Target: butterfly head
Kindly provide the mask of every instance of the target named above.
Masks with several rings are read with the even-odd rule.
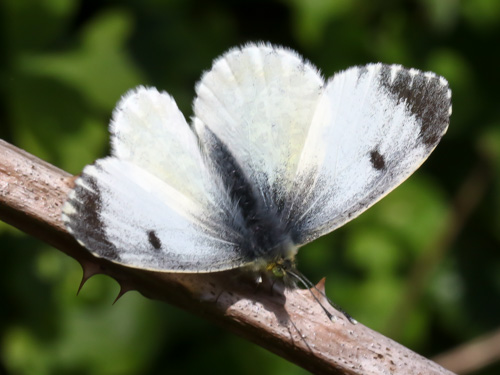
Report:
[[[272,261],[267,264],[265,270],[272,275],[275,279],[282,279],[287,285],[290,278],[289,271],[295,269],[295,262],[293,258],[285,258],[281,257]]]

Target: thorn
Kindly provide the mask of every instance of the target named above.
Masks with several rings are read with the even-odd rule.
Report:
[[[322,294],[326,295],[325,285],[326,279],[326,277],[323,277],[316,285],[317,290],[319,290]]]
[[[130,287],[125,285],[119,284],[120,286],[120,290],[117,296],[113,302],[112,305],[114,305],[123,295],[132,290],[134,289]]]
[[[82,277],[82,279],[79,285],[76,295],[78,296],[83,286],[88,279],[89,278]]]
[[[316,287],[317,291],[321,292],[321,297],[325,299],[333,307],[338,311],[342,313],[351,324],[356,325],[358,322],[349,314],[343,309],[335,303],[330,300],[327,296],[325,287],[326,277],[324,277],[316,284],[315,289]],[[329,319],[333,322],[335,322],[338,318],[332,315]]]
[[[87,281],[93,276],[100,273],[100,270],[98,265],[91,263],[80,263],[82,267],[83,272],[82,279],[78,288],[76,295],[78,296],[82,288]]]
[[[64,178],[66,183],[69,188],[73,189],[75,186],[75,181],[81,176],[79,175],[74,175],[76,176],[71,176]]]

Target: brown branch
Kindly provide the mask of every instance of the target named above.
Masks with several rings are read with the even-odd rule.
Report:
[[[500,360],[500,329],[496,329],[496,330],[477,338],[470,342],[453,349],[434,358],[435,361],[455,371],[459,374],[466,374],[474,372]]]
[[[65,230],[60,219],[60,209],[73,183],[73,177],[53,166],[0,140],[0,219],[54,246],[81,263],[84,271],[84,281],[94,274],[103,273],[115,278],[122,287],[122,291],[137,290],[147,297],[165,301],[202,316],[310,371],[319,374],[452,374],[442,367],[360,324],[352,325],[338,312],[332,311],[339,319],[335,322],[330,322],[319,306],[305,290],[286,291],[283,295],[271,292],[265,287],[255,290],[255,286],[245,281],[237,271],[201,275],[193,274],[170,274],[137,270],[118,265],[94,257],[77,243]]]

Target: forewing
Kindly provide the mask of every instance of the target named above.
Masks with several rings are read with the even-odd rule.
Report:
[[[331,231],[357,216],[371,206],[396,187],[418,168],[436,146],[447,129],[451,112],[451,92],[445,79],[436,75],[394,65],[373,64],[363,67],[356,67],[335,75],[328,83],[316,109],[314,116],[300,160],[296,178],[295,195],[285,214],[292,226],[294,242],[303,244]]]
[[[86,167],[75,183],[75,187],[63,208],[63,219],[68,229],[77,240],[97,256],[132,267],[161,271],[186,272],[207,272],[238,267],[248,263],[239,246],[241,236],[231,228],[232,214],[230,204],[224,190],[219,187],[216,176],[212,178],[204,162],[195,137],[173,100],[167,95],[152,89],[140,88],[126,95],[119,104],[114,114],[111,127],[112,135],[113,156]]]
[[[295,53],[286,49],[265,45],[249,45],[240,49],[233,49],[215,61],[210,71],[206,72],[196,87],[197,97],[194,103],[195,118],[194,123],[202,141],[208,143],[213,141],[205,137],[214,135],[230,153],[245,176],[255,186],[255,195],[259,196],[268,210],[284,204],[292,188],[300,156],[317,102],[322,92],[323,80],[316,69]]]

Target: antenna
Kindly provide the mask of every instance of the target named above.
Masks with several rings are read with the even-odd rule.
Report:
[[[330,320],[333,321],[335,317],[328,311],[318,298],[313,292],[312,289],[313,289],[323,296],[329,303],[333,307],[338,311],[342,313],[349,321],[349,322],[353,324],[357,324],[357,321],[341,307],[332,301],[308,279],[296,269],[292,270],[289,269],[285,272],[296,279],[309,290],[311,294],[316,301],[321,307]]]

